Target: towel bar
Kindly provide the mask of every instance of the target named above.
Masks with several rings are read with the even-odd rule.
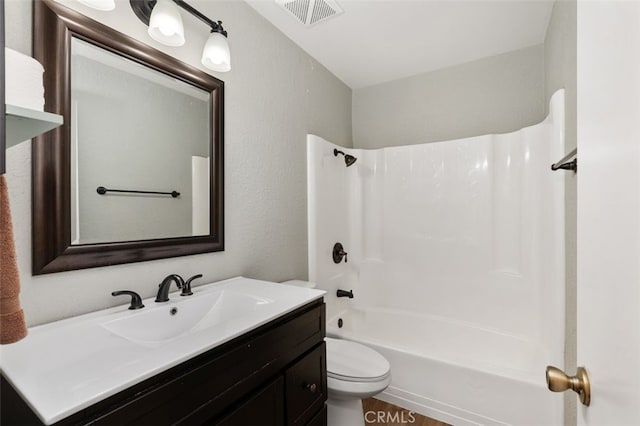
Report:
[[[577,156],[577,148],[575,148],[561,159],[557,162],[551,165],[551,170],[555,171],[560,169],[567,170],[572,170],[575,174],[577,171],[577,157],[572,161],[566,161],[571,158]]]
[[[108,192],[126,193],[141,194],[147,194],[166,195],[170,195],[174,198],[180,197],[180,192],[175,191],[169,192],[148,191],[136,190],[126,190],[112,189],[108,189],[102,186],[98,186],[96,190],[97,194],[104,195]]]

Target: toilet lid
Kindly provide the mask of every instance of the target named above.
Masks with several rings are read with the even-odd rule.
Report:
[[[367,381],[378,380],[389,375],[390,369],[390,364],[383,356],[374,350],[361,344],[354,342],[326,337],[327,361],[327,376],[349,381]]]

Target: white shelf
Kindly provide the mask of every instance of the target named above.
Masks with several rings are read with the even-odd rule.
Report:
[[[29,109],[7,104],[6,107],[6,149],[19,143],[30,139],[55,128],[63,124],[63,117],[60,115]]]

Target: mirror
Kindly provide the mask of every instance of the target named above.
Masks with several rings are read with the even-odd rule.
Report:
[[[178,237],[209,234],[209,115],[209,93],[189,84],[76,38],[71,39],[71,244],[85,244]],[[141,216],[145,220],[130,220]]]
[[[34,55],[45,67],[45,94],[46,110],[64,115],[65,125],[33,141],[33,274],[39,274],[223,250],[223,82],[195,68],[50,0],[34,2]]]

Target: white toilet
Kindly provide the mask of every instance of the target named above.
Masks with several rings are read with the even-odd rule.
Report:
[[[362,404],[362,399],[374,396],[385,390],[391,381],[390,364],[381,354],[366,346],[358,343],[345,340],[325,337],[327,354],[328,420],[328,426],[365,426]]]
[[[365,426],[362,399],[374,396],[378,394],[388,387],[391,381],[390,364],[383,356],[374,350],[362,344],[341,339],[326,337],[327,365],[327,378],[328,398],[327,402],[329,426]],[[316,284],[304,281],[292,280],[283,282],[283,284],[313,288]]]

